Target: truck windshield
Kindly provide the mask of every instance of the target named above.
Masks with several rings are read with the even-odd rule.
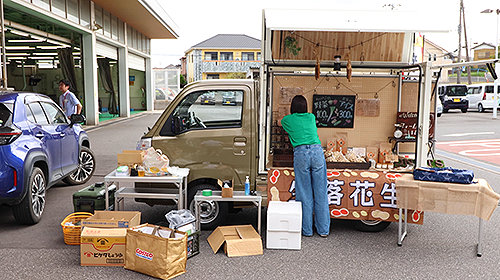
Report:
[[[446,95],[451,96],[466,96],[467,92],[467,87],[465,86],[448,86],[447,88]]]

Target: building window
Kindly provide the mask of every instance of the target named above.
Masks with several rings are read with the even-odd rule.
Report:
[[[85,27],[89,28],[90,26],[90,2],[87,0],[81,0],[80,3],[80,24]]]
[[[217,56],[217,52],[205,52],[205,60],[218,60]]]
[[[52,12],[57,15],[65,18],[66,17],[65,0],[52,0],[52,4],[51,2],[52,8]]]
[[[433,60],[436,61],[437,61],[437,54],[433,54]]]
[[[118,32],[118,18],[113,15],[111,15],[111,35],[112,39],[117,40],[118,40],[119,37]]]
[[[79,22],[79,7],[78,0],[67,0],[67,19],[71,21],[78,24]]]
[[[430,54],[428,54],[428,61],[431,61],[432,59],[432,55]]]
[[[104,25],[102,25],[104,30],[104,35],[107,37],[111,38],[111,14],[103,9],[103,21]]]
[[[219,74],[207,74],[207,79],[219,79]]]
[[[95,21],[98,25],[103,26],[103,9],[99,6],[96,4],[94,5],[95,17]],[[102,34],[103,34],[103,29],[100,29],[95,32]]]
[[[261,52],[257,52],[257,60],[259,60],[260,62],[261,58]]]
[[[49,0],[33,0],[32,3],[37,6],[48,11],[50,10],[49,4]]]
[[[221,52],[220,55],[220,60],[233,60],[233,52]]]
[[[246,60],[251,61],[255,60],[254,57],[254,53],[252,52],[242,52],[242,60]]]

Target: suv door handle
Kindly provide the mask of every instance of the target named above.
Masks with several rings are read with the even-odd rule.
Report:
[[[40,132],[39,132],[35,134],[35,137],[39,139],[42,139],[44,136],[44,134]]]

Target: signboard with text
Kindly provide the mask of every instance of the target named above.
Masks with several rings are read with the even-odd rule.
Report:
[[[392,222],[397,222],[399,219],[399,211],[397,207],[397,201],[395,183],[395,179],[402,174],[392,172],[357,170],[328,170],[327,174],[328,180],[328,195],[330,214],[332,218],[359,220],[380,220]],[[268,201],[284,201],[295,200],[295,184],[293,168],[277,168],[268,171]],[[423,224],[423,212],[419,211],[409,210],[407,215],[410,215],[409,223]]]

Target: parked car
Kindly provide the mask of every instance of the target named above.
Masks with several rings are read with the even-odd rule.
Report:
[[[201,95],[200,100],[200,104],[203,105],[215,105],[215,93],[213,92],[208,92]]]
[[[482,83],[480,84],[475,84],[467,86],[468,88],[467,94],[467,98],[469,102],[469,109],[477,109],[478,112],[483,112],[488,109],[493,109],[494,101],[494,83]],[[497,91],[498,94],[500,94],[500,86],[499,84]],[[500,104],[500,98],[497,99],[498,104]]]
[[[468,109],[469,105],[467,98],[467,86],[462,84],[448,84],[444,85],[439,85],[438,90],[438,94],[443,106],[443,112],[446,113],[451,109],[460,109],[462,113],[466,113]]]
[[[82,184],[88,181],[94,173],[95,167],[95,159],[90,147],[90,139],[79,123],[86,119],[81,115],[74,114],[69,120],[58,105],[46,95],[31,93],[11,92],[0,92],[0,155],[0,204],[6,204],[12,206],[14,217],[19,224],[34,224],[39,222],[45,209],[47,189],[62,180],[71,185]]]
[[[236,97],[234,92],[229,92],[231,91],[223,93],[222,100],[222,105],[231,105],[236,106]]]
[[[443,107],[440,99],[438,97],[437,102],[436,111],[437,117],[441,117],[443,111]]]

